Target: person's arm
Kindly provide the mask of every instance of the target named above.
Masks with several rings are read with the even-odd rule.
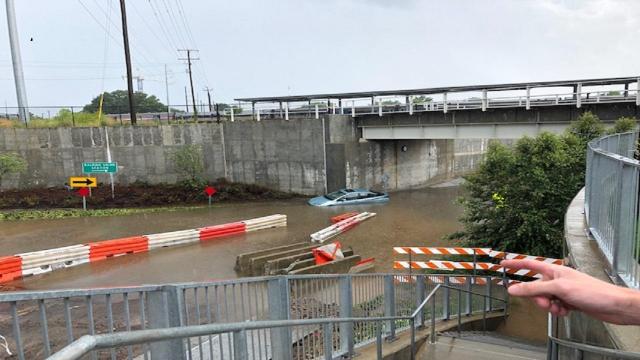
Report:
[[[579,310],[595,318],[612,323],[630,325],[640,325],[640,291],[617,286],[594,278],[565,266],[550,264],[534,260],[505,260],[500,263],[508,269],[528,269],[542,274],[543,279],[536,281],[514,284],[508,287],[509,295],[532,298],[538,306],[558,316],[563,316],[572,310]]]

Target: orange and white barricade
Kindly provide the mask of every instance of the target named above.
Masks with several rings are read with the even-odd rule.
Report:
[[[482,262],[457,262],[449,261],[431,260],[429,261],[394,261],[394,269],[421,269],[444,270],[452,271],[455,270],[476,270],[491,271],[501,273],[505,272],[508,274],[536,278],[542,278],[541,274],[525,269],[516,270],[506,269],[502,266],[497,264]]]
[[[121,238],[31,252],[8,256],[0,256],[0,283],[6,283],[26,276],[43,274],[55,270],[124,255],[145,252],[159,248],[175,246],[211,240],[217,238],[288,225],[286,215],[277,214],[269,216],[220,225],[156,234],[144,235]]]
[[[335,242],[321,246],[312,250],[316,265],[320,265],[329,262],[339,259],[343,259],[344,255],[341,250],[341,246],[340,242]]]
[[[546,257],[526,255],[493,250],[489,248],[475,248],[453,247],[394,247],[393,250],[395,254],[416,255],[467,255],[486,256],[497,259],[529,259],[554,264],[561,265],[564,263],[562,259],[546,258]]]
[[[352,217],[350,217],[317,232],[310,235],[312,242],[323,242],[331,238],[352,228],[358,224],[376,215],[377,213],[363,212],[359,214]]]

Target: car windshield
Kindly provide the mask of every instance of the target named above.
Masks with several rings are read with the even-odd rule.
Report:
[[[343,195],[345,194],[341,191],[337,191],[324,195],[324,196],[330,200],[334,200]]]

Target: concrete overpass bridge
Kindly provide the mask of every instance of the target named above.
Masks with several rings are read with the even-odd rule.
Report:
[[[243,109],[242,114],[260,120],[271,118],[310,117],[318,118],[326,114],[351,116],[356,119],[357,126],[361,131],[361,138],[368,140],[411,139],[514,139],[525,135],[534,136],[543,131],[558,133],[564,131],[568,124],[584,111],[592,111],[605,122],[612,122],[622,116],[637,117],[640,100],[638,85],[640,76],[626,77],[482,85],[457,86],[399,90],[340,93],[271,97],[239,98],[239,107]]]

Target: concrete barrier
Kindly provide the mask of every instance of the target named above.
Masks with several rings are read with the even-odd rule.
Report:
[[[9,256],[0,257],[0,283],[6,283],[23,277],[42,274],[52,271],[91,262],[100,261],[113,257],[144,252],[155,249],[211,240],[218,238],[271,228],[286,226],[286,215],[277,214],[265,217],[214,226],[156,234],[135,236],[89,243],[25,253]]]

